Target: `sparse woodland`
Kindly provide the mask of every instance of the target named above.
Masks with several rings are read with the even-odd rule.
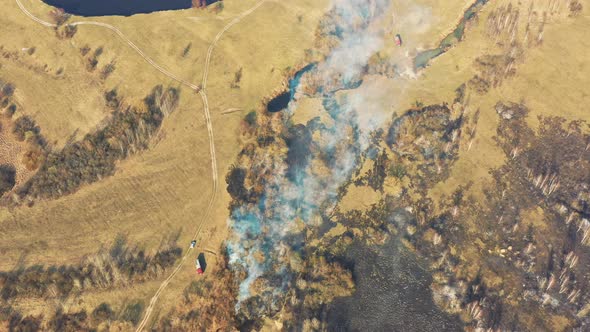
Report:
[[[16,105],[10,101],[15,88],[12,84],[0,81],[0,98],[4,111],[3,116],[9,120],[10,128],[15,139],[26,144],[27,149],[21,161],[29,171],[35,172],[31,178],[17,189],[17,196],[6,198],[16,203],[24,201],[31,203],[36,199],[47,198],[55,198],[72,193],[82,185],[94,182],[115,172],[115,162],[147,148],[151,139],[160,127],[164,118],[176,109],[180,93],[177,89],[158,86],[138,105],[130,105],[124,102],[115,89],[104,93],[105,104],[112,109],[112,113],[95,132],[87,134],[81,141],[71,142],[60,150],[55,150],[47,144],[39,127],[33,119],[26,115],[13,116],[16,110]],[[16,165],[4,165],[2,194],[14,186],[14,173],[10,171]]]
[[[4,118],[10,126],[1,129],[27,147],[21,162],[34,174],[27,182],[15,189],[18,195],[4,196],[4,203],[17,204],[24,202],[31,204],[37,199],[51,199],[72,193],[84,184],[91,183],[114,173],[116,162],[148,147],[151,138],[159,128],[164,118],[176,109],[179,96],[178,90],[156,86],[140,105],[128,105],[114,89],[105,93],[105,103],[112,108],[112,115],[103,122],[100,129],[88,134],[80,141],[72,141],[60,150],[54,150],[46,143],[41,130],[32,118],[21,114],[14,116],[18,107],[10,101],[16,87],[2,81],[0,95]],[[100,251],[83,259],[79,264],[55,266],[19,266],[12,271],[0,271],[0,320],[9,331],[31,331],[44,330],[67,331],[93,331],[98,326],[132,326],[138,323],[144,308],[143,302],[135,301],[114,312],[106,302],[91,313],[85,311],[69,312],[57,305],[52,317],[34,316],[24,316],[12,307],[13,301],[28,299],[65,299],[89,291],[125,287],[157,278],[176,263],[183,251],[172,242],[163,246],[156,253],[149,254],[138,248],[129,246],[123,238],[118,238],[110,249]],[[0,194],[12,191],[15,184],[16,173],[14,165],[0,165]]]
[[[8,322],[8,328],[12,331],[29,331],[44,330],[67,331],[91,331],[101,324],[114,328],[121,324],[136,325],[141,317],[144,307],[143,301],[133,301],[125,305],[116,312],[106,303],[101,304],[90,313],[85,311],[75,312],[65,312],[58,304],[52,317],[32,316],[23,317],[19,312],[14,310],[11,305],[15,300],[34,299],[64,299],[75,296],[87,291],[111,289],[117,287],[126,287],[133,284],[140,283],[162,276],[165,271],[173,266],[182,254],[182,250],[172,242],[166,244],[152,255],[148,255],[145,251],[129,246],[124,237],[118,237],[112,246],[87,257],[79,265],[45,266],[37,265],[0,273],[0,320]]]
[[[174,111],[178,102],[179,95],[176,89],[158,86],[146,97],[141,105],[127,105],[122,102],[115,91],[110,91],[105,94],[106,103],[113,107],[112,114],[97,131],[86,135],[82,140],[68,145],[59,151],[49,151],[40,169],[19,191],[20,199],[54,198],[71,193],[78,189],[81,185],[97,181],[106,176],[112,175],[115,171],[116,162],[148,147],[150,140],[159,128],[165,116]]]

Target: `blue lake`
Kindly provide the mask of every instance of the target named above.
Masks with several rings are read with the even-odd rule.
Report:
[[[42,0],[47,4],[64,10],[68,13],[80,16],[104,16],[115,15],[130,16],[135,14],[156,12],[157,11],[187,9],[192,7],[191,0]],[[208,3],[214,2],[214,0],[207,0]]]
[[[268,102],[267,106],[267,110],[270,112],[278,112],[286,109],[288,105],[294,98],[302,77],[305,73],[315,68],[316,64],[313,63],[306,66],[297,72],[295,74],[289,81],[289,91],[284,92],[280,94]]]

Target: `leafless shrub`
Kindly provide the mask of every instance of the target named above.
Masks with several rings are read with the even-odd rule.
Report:
[[[569,3],[569,7],[570,13],[569,15],[573,17],[578,16],[582,13],[583,9],[583,5],[577,0],[573,0]]]
[[[100,77],[102,80],[106,80],[110,74],[114,71],[116,67],[115,66],[116,63],[115,60],[112,60],[112,61],[105,65],[100,71]]]
[[[55,8],[50,11],[49,15],[50,15],[51,19],[58,27],[64,24],[71,16],[70,14],[66,13],[63,9],[59,8]]]

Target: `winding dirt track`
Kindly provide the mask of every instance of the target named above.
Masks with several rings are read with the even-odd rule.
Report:
[[[18,5],[22,12],[28,16],[30,18],[38,23],[47,27],[56,27],[56,25],[42,20],[36,17],[29,12],[22,4],[19,0],[16,0],[17,5]]]
[[[80,21],[78,22],[69,23],[68,25],[75,26],[87,25],[104,27],[114,32],[125,42],[132,48],[147,62],[158,71],[170,78],[197,91],[201,90],[199,86],[182,79],[159,65],[152,59],[148,56],[136,45],[129,39],[117,28],[111,25],[105,23],[92,21]],[[28,17],[42,25],[47,27],[54,28],[58,25],[41,20],[30,13],[22,4],[19,0],[15,1],[23,13],[25,13]]]
[[[209,218],[217,196],[218,187],[218,177],[217,164],[214,140],[214,134],[206,91],[206,87],[209,73],[209,68],[214,48],[225,32],[244,18],[252,13],[262,5],[266,0],[260,0],[251,8],[243,12],[224,27],[215,37],[208,49],[204,69],[201,86],[192,83],[182,79],[165,69],[148,56],[116,27],[105,23],[92,21],[82,21],[70,23],[69,25],[76,26],[87,25],[104,27],[114,32],[133,49],[149,64],[154,68],[166,76],[198,92],[202,99],[208,135],[211,160],[212,178],[212,194],[205,213],[200,221],[192,238],[197,239],[203,227],[205,221]],[[162,283],[150,301],[143,318],[136,330],[138,332],[143,330],[149,319],[157,301],[174,276],[180,271],[191,251],[187,250],[176,267],[166,279]],[[43,20],[35,16],[26,9],[19,0],[15,0],[17,4],[23,13],[36,22],[46,27],[54,28],[58,25]]]
[[[217,196],[218,186],[218,181],[217,162],[214,141],[214,133],[209,108],[208,99],[206,93],[206,88],[210,63],[215,46],[225,32],[244,18],[252,13],[267,0],[261,0],[254,6],[241,14],[224,27],[215,37],[208,50],[201,87],[199,91],[204,107],[204,113],[208,132],[211,158],[212,177],[213,183],[213,189],[211,197],[205,213],[192,238],[197,239],[201,231],[205,221],[209,218]],[[143,330],[149,319],[157,301],[160,295],[183,265],[190,251],[187,251],[179,264],[170,275],[160,286],[156,293],[152,298],[143,318],[135,332],[139,332]]]

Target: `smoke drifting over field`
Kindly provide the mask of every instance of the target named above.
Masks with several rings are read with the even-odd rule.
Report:
[[[331,124],[312,126],[296,132],[295,138],[287,144],[298,163],[291,163],[280,161],[270,165],[273,176],[266,182],[262,199],[257,203],[245,204],[233,209],[229,223],[233,233],[228,244],[230,265],[239,276],[243,277],[239,290],[237,310],[243,310],[244,302],[253,302],[256,309],[245,316],[269,315],[279,310],[288,289],[292,286],[301,267],[300,259],[305,245],[305,229],[319,225],[319,212],[331,209],[336,200],[338,188],[350,177],[360,153],[368,147],[370,132],[383,124],[386,119],[373,114],[376,104],[371,98],[381,98],[378,85],[359,85],[366,70],[369,58],[384,46],[384,33],[376,27],[388,11],[390,4],[389,0],[335,0],[328,18],[320,28],[323,34],[336,41],[336,45],[326,59],[318,64],[308,73],[316,87],[314,97],[322,97],[325,110],[333,120]],[[297,100],[292,100],[289,107],[291,111],[296,109]],[[349,90],[346,94],[336,96],[336,91]],[[324,165],[320,173],[316,169],[318,164]]]

